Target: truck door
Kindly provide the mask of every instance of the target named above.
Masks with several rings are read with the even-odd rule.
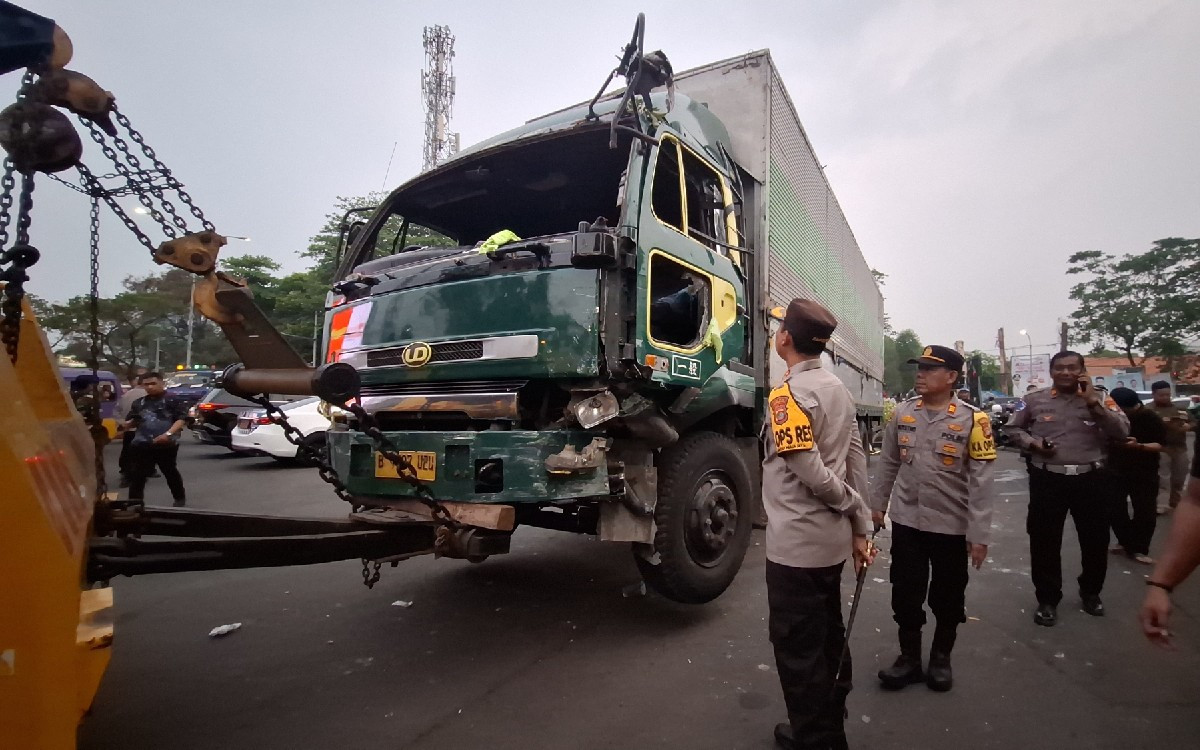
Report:
[[[736,243],[736,233],[731,233],[727,207],[731,203],[728,187],[717,171],[667,132],[651,154],[651,167],[640,203],[638,277],[638,308],[637,360],[656,369],[655,378],[694,386],[704,382],[724,361],[741,355],[743,323],[737,305],[744,300],[742,286],[729,255],[740,256],[724,246]]]

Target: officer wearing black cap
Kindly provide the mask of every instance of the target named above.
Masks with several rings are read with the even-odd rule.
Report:
[[[897,689],[924,679],[933,690],[948,691],[953,685],[950,657],[959,624],[965,621],[965,589],[968,582],[968,559],[978,569],[986,558],[990,541],[993,504],[992,472],[996,455],[990,420],[984,413],[963,400],[953,391],[965,360],[952,348],[931,345],[908,364],[917,364],[916,391],[920,395],[897,406],[885,432],[880,466],[872,500],[873,520],[881,526],[890,506],[892,523],[890,576],[894,619],[899,627],[900,655],[893,666],[878,673],[884,688]],[[937,620],[926,675],[922,668],[922,629],[926,621],[925,600]]]
[[[822,367],[821,355],[838,322],[826,308],[810,300],[797,299],[771,316],[783,322],[775,338],[775,350],[788,366],[784,382],[770,392],[763,434],[764,451],[762,496],[767,517],[766,568],[770,636],[790,722],[775,726],[775,741],[785,748],[847,748],[844,726],[845,703],[850,687],[850,659],[841,660],[845,630],[842,617],[840,584],[845,560],[853,555],[857,567],[870,562],[872,555],[866,538],[871,524],[867,493],[866,459],[859,437],[853,398],[835,374]]]

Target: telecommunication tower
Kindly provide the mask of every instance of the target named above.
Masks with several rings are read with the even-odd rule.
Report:
[[[447,26],[424,27],[425,68],[422,72],[422,89],[426,120],[422,171],[428,170],[459,150],[459,134],[449,132],[449,127],[455,90],[455,78],[453,74],[454,38]]]

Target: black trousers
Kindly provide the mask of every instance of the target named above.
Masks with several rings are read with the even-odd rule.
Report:
[[[1106,470],[1094,470],[1085,474],[1070,476],[1050,472],[1029,466],[1029,503],[1027,523],[1031,554],[1031,575],[1038,603],[1056,605],[1062,600],[1061,545],[1066,516],[1070,512],[1080,544],[1082,571],[1078,579],[1079,593],[1083,596],[1100,595],[1105,580],[1108,560],[1110,488],[1113,476]]]
[[[965,622],[965,591],[969,578],[966,536],[928,532],[893,522],[891,533],[891,556],[890,579],[892,586],[892,606],[894,619],[902,631],[920,631],[926,622],[925,599],[937,620],[937,633],[950,642],[937,644],[945,650],[953,646],[953,635],[958,625]]]
[[[1159,478],[1157,473],[1122,473],[1114,472],[1110,475],[1112,479],[1112,506],[1110,510],[1111,528],[1118,542],[1130,554],[1148,554],[1151,540],[1155,531],[1157,516],[1157,497],[1159,490]],[[1132,519],[1127,506],[1127,497],[1132,508]]]
[[[175,501],[184,501],[186,496],[182,478],[177,467],[178,444],[173,443],[166,445],[143,444],[130,445],[128,458],[131,472],[130,477],[129,500],[143,500],[146,482],[156,465],[165,479]]]
[[[844,563],[822,568],[800,568],[783,565],[767,560],[766,577],[769,611],[769,632],[789,719],[798,748],[845,748],[844,718],[846,698],[851,688],[851,661],[848,652],[839,672],[839,665],[845,633],[841,605],[841,579]]]
[[[132,472],[129,458],[132,441],[136,433],[135,429],[127,429],[123,434],[122,447],[119,456],[118,463],[120,475],[130,476]]]

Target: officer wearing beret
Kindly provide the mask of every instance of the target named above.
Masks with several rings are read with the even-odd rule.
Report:
[[[920,397],[898,404],[885,431],[880,468],[872,501],[873,521],[883,526],[885,513],[891,508],[891,580],[893,617],[899,628],[900,655],[893,666],[878,673],[884,688],[899,689],[924,679],[933,690],[948,691],[953,685],[950,657],[959,624],[965,621],[965,589],[968,582],[968,559],[978,569],[985,560],[990,539],[994,492],[992,476],[996,451],[989,417],[957,396],[953,388],[962,371],[963,359],[953,348],[931,345],[908,364],[917,364],[916,390]],[[926,675],[922,668],[922,628],[926,622],[925,601],[937,620]]]
[[[845,629],[842,617],[840,584],[845,560],[853,555],[857,567],[871,562],[867,535],[871,527],[870,510],[865,500],[867,489],[866,460],[859,437],[853,398],[835,374],[822,367],[821,355],[838,322],[826,308],[810,300],[797,299],[771,315],[783,322],[775,338],[775,350],[788,366],[784,382],[770,392],[763,434],[764,449],[762,494],[767,518],[766,543],[766,576],[769,610],[769,631],[790,722],[775,726],[775,740],[784,748],[847,748],[843,719],[851,674],[849,655],[841,660]]]
[[[1100,595],[1106,577],[1109,535],[1109,479],[1107,465],[1109,444],[1124,442],[1129,430],[1128,420],[1111,399],[1105,402],[1088,377],[1083,355],[1072,351],[1059,351],[1050,360],[1052,387],[1025,395],[1024,404],[1003,428],[1019,448],[1028,453],[1029,501],[1027,524],[1031,555],[1031,576],[1038,604],[1034,617],[1035,624],[1050,627],[1057,623],[1057,606],[1062,597],[1061,545],[1066,514],[1071,513],[1079,540],[1082,571],[1077,581],[1084,611],[1093,616],[1103,616],[1104,610]]]

